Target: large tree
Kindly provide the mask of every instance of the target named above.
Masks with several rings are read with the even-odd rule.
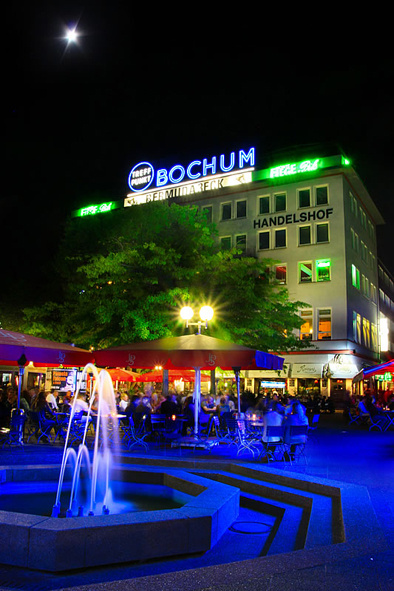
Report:
[[[220,251],[217,246],[215,229],[197,208],[159,202],[155,202],[102,216],[70,220],[60,251],[58,267],[62,276],[63,296],[59,303],[46,302],[43,306],[25,311],[27,323],[36,334],[60,340],[71,340],[82,346],[100,347],[152,339],[180,333],[184,330],[178,315],[183,303],[209,303],[215,308],[215,317],[209,328],[211,335],[266,350],[282,351],[297,348],[303,345],[294,335],[294,331],[301,323],[298,311],[304,304],[289,301],[287,290],[273,282],[267,270],[274,262],[245,256],[236,251]]]

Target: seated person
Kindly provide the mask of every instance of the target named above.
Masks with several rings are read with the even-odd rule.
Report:
[[[292,411],[287,417],[285,423],[285,427],[296,426],[309,426],[309,422],[305,410],[304,406],[297,400],[292,404]],[[287,445],[290,445],[290,457],[294,459],[296,451],[297,445],[304,445],[307,440],[307,434],[292,435],[290,438],[290,429],[286,428],[284,440]]]
[[[214,402],[213,396],[209,396],[205,401],[202,401],[201,408],[204,413],[209,414],[213,414],[217,412],[217,407]]]
[[[281,438],[273,436],[267,436],[267,428],[270,426],[281,426],[283,422],[283,415],[277,410],[275,402],[273,403],[270,410],[264,413],[263,418],[264,428],[263,435],[262,439],[263,443],[268,443],[268,449],[275,449],[277,444]]]

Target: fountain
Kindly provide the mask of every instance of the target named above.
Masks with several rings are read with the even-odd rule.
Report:
[[[93,516],[97,506],[101,507],[101,512],[107,515],[110,511],[108,504],[112,498],[111,479],[111,471],[113,467],[113,452],[119,453],[118,423],[116,403],[111,376],[107,371],[103,370],[99,372],[94,364],[87,364],[82,372],[72,406],[67,431],[56,498],[52,513],[53,518],[59,516],[61,511],[60,500],[66,466],[70,460],[73,465],[73,474],[69,506],[66,513],[66,517],[73,517],[78,506],[77,515],[82,516],[84,512],[84,506],[78,503],[78,496],[81,472],[83,461],[87,475],[89,492],[88,501],[89,510],[88,515]],[[69,446],[71,426],[75,415],[77,401],[81,383],[88,373],[95,377],[93,389],[90,394],[89,404],[82,441],[77,452]],[[86,440],[88,429],[93,417],[92,407],[97,394],[98,408],[95,416],[93,461],[91,462]]]
[[[117,411],[111,376],[104,370],[99,371],[89,363],[83,370],[71,411],[60,470],[53,466],[0,468],[0,483],[20,481],[54,481],[58,475],[57,493],[51,516],[0,510],[0,529],[4,543],[0,544],[0,563],[53,572],[132,561],[202,552],[211,548],[239,515],[239,489],[174,468],[123,466],[115,465],[114,461],[119,461],[118,448],[119,443]],[[112,483],[120,481],[132,485],[152,485],[173,490],[175,496],[182,497],[186,501],[171,508],[120,512],[117,507],[123,499],[114,498]],[[95,382],[91,396],[82,441],[77,451],[69,445],[71,440],[71,423],[75,415],[77,398],[82,378],[89,372],[93,374]],[[92,461],[87,445],[87,436],[92,410],[93,401],[97,394],[98,404]],[[62,514],[60,501],[66,475],[71,467],[71,492],[64,519],[58,519]],[[82,482],[85,495],[81,494]]]

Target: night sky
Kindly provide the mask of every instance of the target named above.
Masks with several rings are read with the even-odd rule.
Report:
[[[334,16],[307,23],[300,30],[289,18],[290,28],[267,15],[264,22],[256,23],[253,14],[236,11],[232,19],[201,6],[191,8],[188,16],[174,6],[171,13],[156,14],[160,8],[117,2],[76,5],[69,3],[21,1],[6,9],[7,36],[3,75],[3,133],[5,144],[0,212],[9,268],[15,272],[17,263],[28,263],[25,273],[30,282],[48,260],[61,233],[65,216],[81,206],[107,199],[122,199],[127,192],[127,175],[132,166],[142,160],[165,164],[188,163],[193,158],[208,157],[255,145],[262,165],[266,154],[284,148],[329,142],[337,144],[351,159],[386,221],[386,226],[378,230],[379,255],[392,272],[391,246],[394,182],[392,167],[394,122],[392,92],[394,77],[393,55],[384,46],[385,32],[379,28],[380,36],[372,45]],[[77,44],[68,46],[64,38],[66,26],[76,25],[81,35]]]

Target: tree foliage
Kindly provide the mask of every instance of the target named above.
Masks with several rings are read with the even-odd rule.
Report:
[[[302,324],[297,312],[305,304],[289,301],[287,290],[272,281],[266,269],[274,262],[245,256],[237,251],[218,251],[215,229],[197,208],[159,202],[155,202],[102,216],[69,221],[59,253],[58,264],[63,290],[61,302],[48,302],[42,307],[25,310],[26,323],[35,334],[58,340],[72,341],[81,346],[103,347],[164,337],[185,332],[178,315],[182,304],[210,303],[214,307],[215,317],[209,328],[210,335],[266,350],[281,351],[302,347],[303,343],[295,337],[293,331]]]

